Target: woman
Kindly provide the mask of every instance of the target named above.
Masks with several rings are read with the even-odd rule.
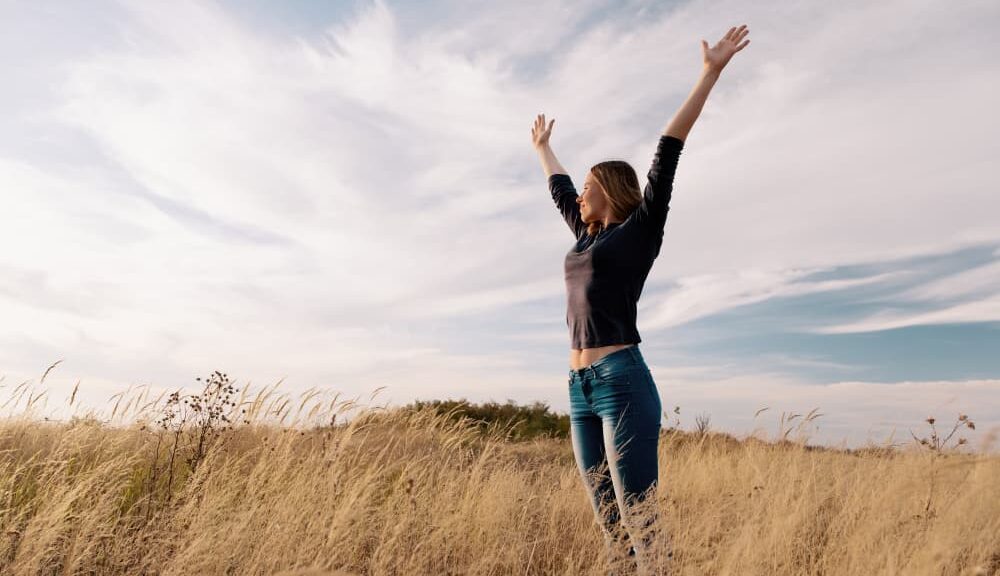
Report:
[[[637,344],[641,341],[636,325],[637,302],[651,266],[660,252],[676,166],[684,142],[721,72],[734,54],[748,45],[746,25],[731,28],[712,48],[702,39],[703,70],[697,83],[660,138],[644,191],[640,193],[637,175],[628,163],[615,160],[602,162],[592,167],[585,177],[583,195],[578,197],[572,182],[548,145],[554,119],[546,125],[544,114],[537,117],[532,130],[532,138],[548,180],[552,197],[577,240],[566,256],[567,320],[571,338],[568,384],[571,408],[571,434],[575,457],[605,539],[612,567],[620,562],[626,539],[633,543],[628,551],[643,574],[665,565],[664,547],[652,545],[657,539],[655,492],[658,475],[657,449],[660,427],[661,404],[657,389]]]

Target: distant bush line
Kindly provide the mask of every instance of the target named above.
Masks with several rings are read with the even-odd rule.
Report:
[[[519,405],[508,399],[506,403],[488,402],[481,404],[471,403],[464,398],[457,400],[438,400],[424,401],[418,400],[404,406],[403,410],[433,409],[439,415],[448,415],[450,419],[457,421],[466,418],[473,420],[484,432],[491,427],[502,427],[508,431],[509,439],[518,441],[529,440],[541,437],[558,438],[568,438],[570,433],[570,422],[568,414],[553,413],[545,402],[538,401],[524,405]]]

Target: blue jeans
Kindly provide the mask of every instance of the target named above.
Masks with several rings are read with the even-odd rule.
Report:
[[[614,564],[632,559],[642,573],[652,573],[654,564],[662,564],[663,556],[653,552],[659,541],[655,497],[658,474],[658,445],[662,407],[656,386],[637,344],[614,352],[579,370],[569,369],[569,380],[571,435],[575,458],[604,538],[609,560]],[[648,499],[641,515],[632,506]],[[632,545],[626,552],[626,540],[630,540]]]

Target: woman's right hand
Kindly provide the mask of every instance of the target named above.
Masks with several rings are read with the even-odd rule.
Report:
[[[537,149],[548,144],[554,120],[553,118],[546,128],[545,118],[544,114],[538,114],[531,131],[532,136],[533,146]]]

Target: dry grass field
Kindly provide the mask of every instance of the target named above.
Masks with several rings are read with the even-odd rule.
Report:
[[[122,426],[88,416],[54,424],[33,418],[29,409],[0,421],[0,575],[81,574],[484,575],[604,575],[603,545],[566,439],[547,438],[512,443],[500,426],[484,434],[470,424],[427,411],[363,408],[348,423],[338,418],[346,404],[322,400],[314,391],[295,401],[266,390],[249,399],[222,380],[215,380],[200,396],[156,398],[119,396],[113,415]],[[771,441],[665,428],[661,441],[661,488],[655,499],[675,550],[671,575],[1000,575],[1000,457],[973,453],[937,438],[902,449],[843,451],[816,448],[799,441]]]

